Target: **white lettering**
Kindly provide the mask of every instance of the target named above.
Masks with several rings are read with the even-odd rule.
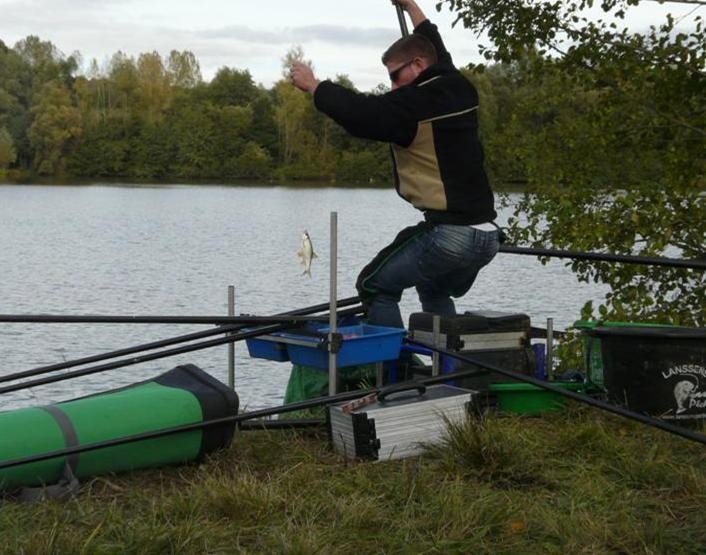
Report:
[[[700,376],[706,378],[706,367],[693,364],[695,365],[682,365],[669,368],[667,371],[663,371],[662,374],[663,378],[667,379],[673,376],[685,376],[683,375]]]

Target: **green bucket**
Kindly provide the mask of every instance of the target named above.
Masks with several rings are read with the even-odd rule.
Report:
[[[496,406],[501,411],[515,414],[536,415],[551,411],[561,410],[565,405],[566,398],[558,393],[540,388],[531,384],[514,382],[516,383],[497,383],[489,385],[489,391],[496,396]],[[584,392],[586,385],[581,382],[558,382],[554,381],[550,384],[572,391]]]

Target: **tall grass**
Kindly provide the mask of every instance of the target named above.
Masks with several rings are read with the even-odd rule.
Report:
[[[376,463],[345,460],[330,450],[324,433],[265,432],[237,432],[233,446],[201,464],[96,478],[85,484],[76,499],[25,506],[8,497],[0,502],[1,553],[351,553],[695,553],[706,553],[706,452],[702,447],[589,410],[570,407],[567,411],[540,418],[510,418],[488,417],[449,427],[448,439],[416,458]]]

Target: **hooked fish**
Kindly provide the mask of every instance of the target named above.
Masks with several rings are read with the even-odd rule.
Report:
[[[302,245],[301,250],[296,253],[301,258],[301,262],[304,266],[304,271],[301,275],[307,275],[311,278],[311,265],[312,259],[318,257],[314,251],[310,237],[306,229],[302,235]]]

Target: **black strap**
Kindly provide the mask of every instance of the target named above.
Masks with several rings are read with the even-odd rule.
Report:
[[[55,405],[39,407],[48,413],[52,416],[59,427],[64,437],[66,448],[71,448],[79,446],[78,437],[73,424],[65,413]],[[67,456],[67,465],[73,475],[76,472],[79,460],[79,454],[75,454]]]

